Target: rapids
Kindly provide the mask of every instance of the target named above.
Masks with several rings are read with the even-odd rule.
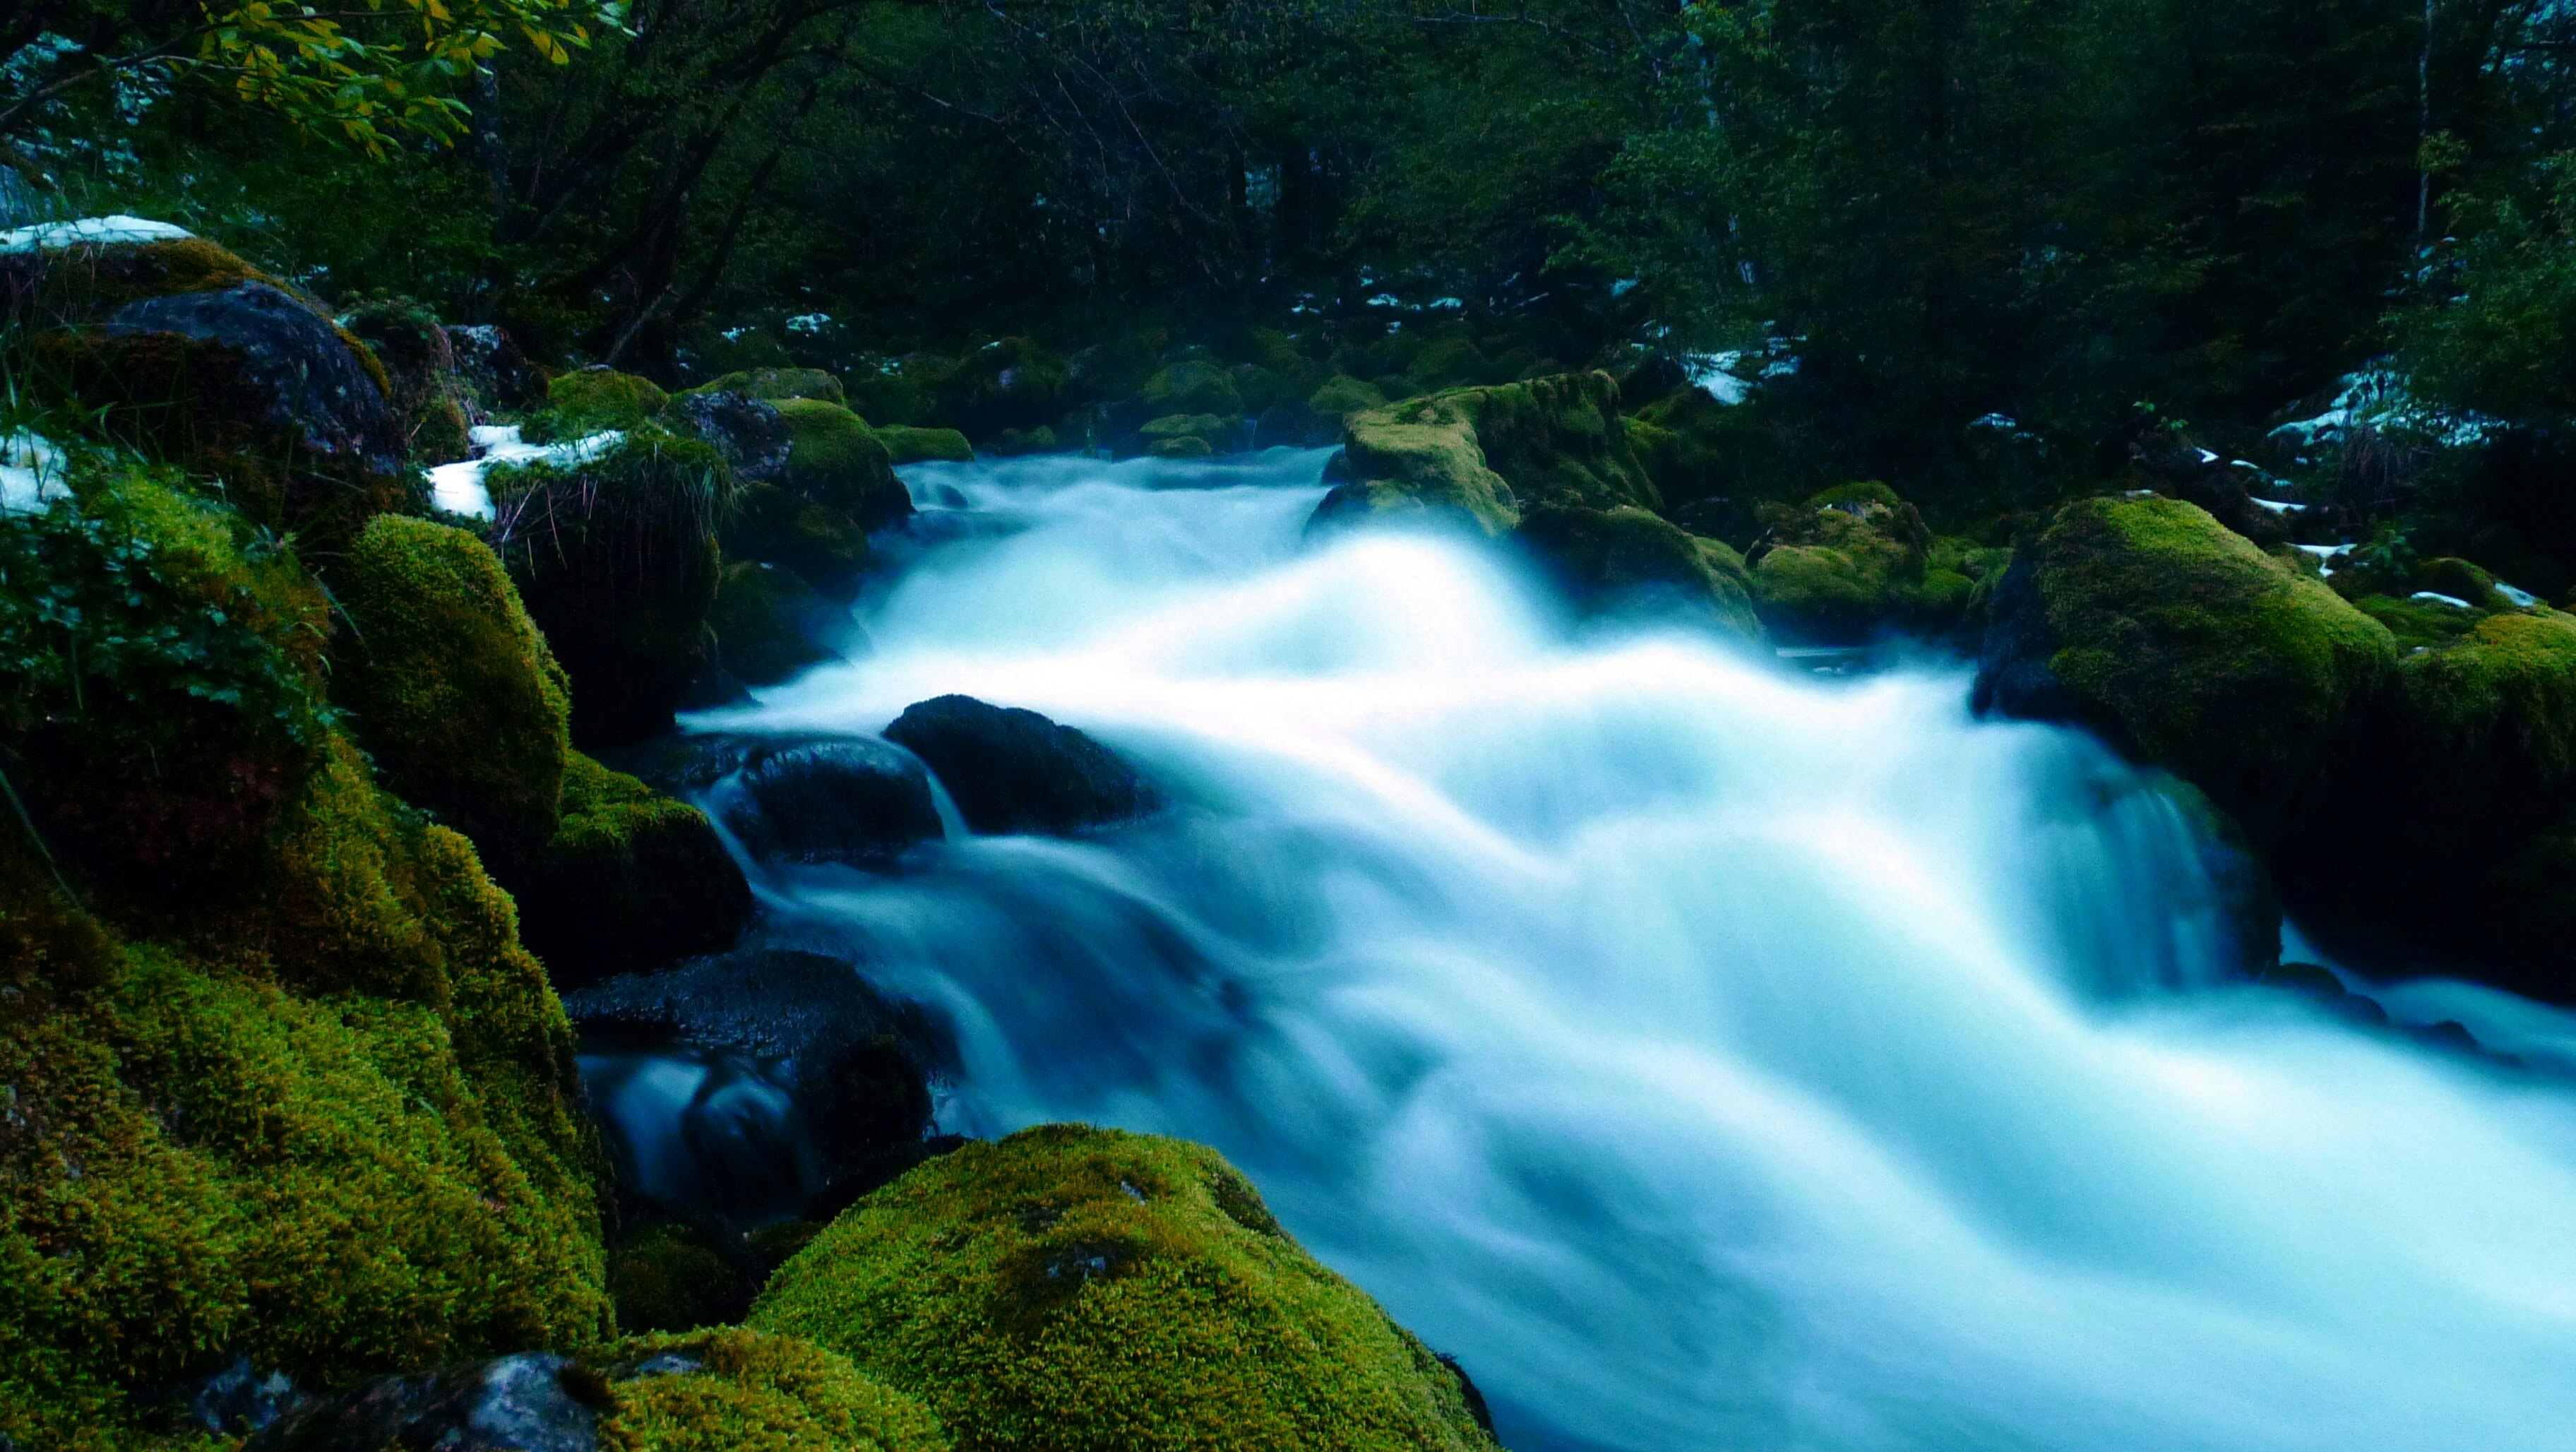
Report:
[[[1955,664],[1828,681],[1647,619],[1578,627],[1508,559],[1425,534],[1302,539],[1326,455],[1278,452],[1220,464],[1103,463],[1064,457],[906,469],[925,513],[864,619],[875,648],[692,728],[875,732],[910,702],[951,691],[1038,710],[1093,733],[1145,768],[1178,804],[1156,820],[1082,841],[952,837],[912,872],[754,871],[776,937],[831,944],[947,1019],[961,1054],[941,1123],[972,1134],[1075,1118],[1207,1141],[1245,1168],[1300,1239],[1476,1377],[1517,1449],[2529,1449],[2576,1446],[2576,1105],[2565,1085],[2341,1027],[2289,998],[2225,984],[2228,939],[2203,842],[2165,787],[2071,731],[1972,720]]]

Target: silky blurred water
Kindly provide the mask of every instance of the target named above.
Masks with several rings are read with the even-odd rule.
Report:
[[[2222,986],[2227,934],[2187,810],[2072,732],[1971,721],[1956,667],[1823,682],[1715,639],[1638,621],[1576,627],[1507,559],[1425,534],[1302,539],[1326,455],[1278,452],[1223,464],[1102,463],[1062,457],[905,470],[925,514],[893,584],[866,607],[874,651],[696,726],[875,732],[912,701],[954,691],[1044,712],[1114,744],[1176,799],[1162,818],[1087,840],[953,839],[898,876],[817,867],[757,877],[779,931],[846,947],[881,986],[931,1003],[954,1024],[963,1065],[943,1122],[977,1134],[1073,1118],[1208,1141],[1249,1172],[1294,1234],[1475,1375],[1516,1447],[1870,1449],[2529,1449],[2576,1446],[2576,1115],[2556,1078],[2491,1069],[2338,1026],[2282,997]]]

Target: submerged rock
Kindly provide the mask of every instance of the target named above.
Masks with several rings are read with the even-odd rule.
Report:
[[[996,707],[967,696],[952,695],[914,704],[884,730],[885,737],[913,752],[939,777],[970,827],[987,834],[1028,833],[1065,834],[1133,819],[1154,809],[1157,795],[1133,768],[1088,735],[1025,709]]]
[[[1468,1405],[1466,1382],[1360,1291],[1319,1264],[1282,1230],[1248,1181],[1211,1150],[1177,1141],[1055,1124],[965,1148],[921,1166],[844,1214],[774,1276],[749,1317],[755,1328],[812,1339],[930,1407],[963,1452],[995,1452],[1037,1444],[1071,1447],[1147,1446],[1189,1452],[1251,1448],[1490,1449],[1495,1445]]]
[[[938,839],[943,831],[926,770],[917,758],[881,741],[849,737],[789,738],[700,738],[690,742],[685,760],[664,768],[670,779],[713,811],[751,857],[764,862],[822,863],[885,867],[920,843]]]

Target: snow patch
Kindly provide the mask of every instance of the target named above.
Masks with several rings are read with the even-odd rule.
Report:
[[[21,254],[81,246],[191,239],[195,235],[173,224],[119,215],[29,226],[0,233],[0,254]]]
[[[2538,596],[2498,580],[2492,587],[2503,595],[2517,607],[2526,609],[2534,607],[2541,603]]]
[[[69,498],[62,453],[50,440],[23,429],[0,441],[0,515],[40,512],[56,500]]]
[[[546,445],[524,443],[519,425],[472,427],[468,439],[477,452],[471,459],[436,466],[427,471],[435,507],[449,514],[488,519],[497,513],[483,479],[493,465],[541,463],[560,467],[592,462],[615,448],[624,438],[623,431],[609,430],[576,441]]]
[[[2249,496],[2250,502],[2256,506],[2276,514],[2283,515],[2307,511],[2308,505]]]
[[[1679,361],[1688,381],[1723,405],[1733,406],[1743,403],[1750,387],[1747,381],[1735,375],[1732,370],[1744,355],[1740,350],[1709,354],[1687,355]]]
[[[2469,601],[2453,596],[2428,590],[2415,592],[2408,597],[2411,602],[2438,604],[2462,610],[2471,610],[2475,608]]]

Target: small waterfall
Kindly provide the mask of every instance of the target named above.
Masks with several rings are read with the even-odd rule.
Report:
[[[948,1021],[960,1062],[944,1123],[976,1134],[1077,1118],[1209,1141],[1252,1174],[1293,1232],[1478,1378],[1516,1448],[2464,1450],[2576,1445],[2576,1115],[2564,1090],[2353,1031],[2272,993],[2224,986],[2233,930],[2195,817],[2170,789],[2070,732],[1971,720],[1961,672],[1936,666],[1832,683],[1653,621],[1575,623],[1504,558],[1431,536],[1378,533],[1304,542],[1326,455],[1278,452],[1195,466],[1047,458],[906,470],[927,512],[896,578],[867,608],[874,655],[815,673],[700,727],[874,733],[911,701],[959,691],[1077,724],[1145,767],[1176,804],[1151,821],[1083,840],[954,837],[902,874],[797,867],[763,880],[781,934],[833,942]],[[704,1089],[641,1077],[636,1095]]]

